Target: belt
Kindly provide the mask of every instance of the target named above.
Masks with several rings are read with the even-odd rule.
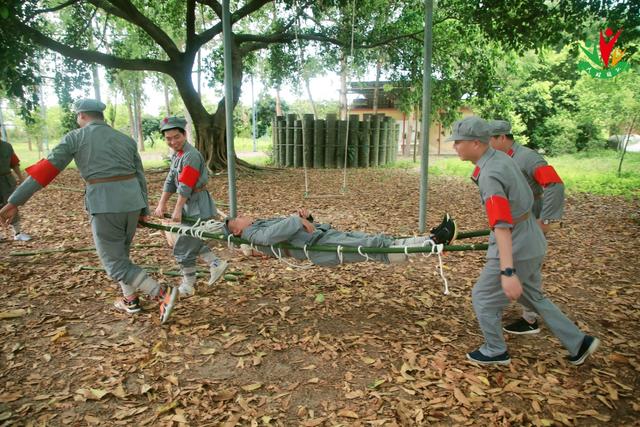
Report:
[[[192,191],[192,193],[196,193],[207,190],[206,185],[204,185],[198,188],[194,188]]]
[[[11,175],[11,172],[6,173],[0,174],[0,176],[7,176]]]
[[[543,199],[543,193],[539,193],[541,194],[534,195],[534,200],[538,200]]]
[[[524,214],[523,215],[513,219],[513,225],[515,225],[527,220],[531,214],[528,212]]]
[[[90,185],[99,183],[114,182],[127,180],[132,179],[136,177],[136,174],[129,174],[131,175],[115,176],[103,178],[98,178],[86,180],[86,183]]]

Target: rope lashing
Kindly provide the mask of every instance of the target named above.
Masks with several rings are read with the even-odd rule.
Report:
[[[478,237],[486,236],[490,235],[491,230],[487,229],[482,230],[475,230],[463,232],[458,232],[456,235],[456,240]],[[195,217],[183,216],[182,221],[186,223],[195,223],[200,219]],[[394,236],[393,239],[404,239],[414,237],[416,236]],[[327,195],[323,196],[319,195],[313,197],[317,198],[328,197],[333,197],[333,195]],[[170,218],[171,215],[165,214],[165,218]]]
[[[366,261],[368,262],[370,259],[367,253],[362,253],[361,248],[362,250],[362,246],[358,246],[358,254],[365,258],[365,262]]]

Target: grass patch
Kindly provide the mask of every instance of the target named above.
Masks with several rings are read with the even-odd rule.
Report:
[[[253,152],[253,142],[252,138],[238,137],[234,137],[234,145],[236,153]],[[256,140],[256,144],[257,152],[261,152],[266,153],[271,151],[272,147],[272,142],[270,137],[263,137]]]
[[[627,197],[640,197],[640,153],[626,153],[623,163],[621,177],[616,176],[621,154],[614,151],[597,151],[585,153],[571,154],[548,158],[548,162],[553,165],[564,182],[568,192],[582,192],[603,195],[619,195]],[[474,166],[467,162],[463,162],[456,158],[446,158],[435,161],[430,167],[430,172],[436,175],[470,176]]]

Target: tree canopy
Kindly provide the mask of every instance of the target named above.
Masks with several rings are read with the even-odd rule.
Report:
[[[201,50],[206,53],[210,84],[222,78],[222,4],[215,0],[167,0],[163,1],[129,0],[6,0],[0,8],[0,49],[5,52],[0,59],[0,89],[21,102],[25,112],[34,108],[37,97],[34,87],[41,76],[40,67],[52,53],[64,58],[65,76],[73,68],[82,79],[83,64],[99,64],[109,69],[156,72],[171,76],[193,121],[197,136],[197,146],[204,153],[213,169],[224,167],[226,160],[224,99],[219,100],[213,112],[205,107],[192,80],[197,53]],[[377,57],[390,78],[410,82],[415,91],[407,95],[406,104],[415,105],[421,91],[424,2],[416,0],[332,0],[314,1],[292,0],[248,0],[231,2],[234,105],[238,102],[244,73],[267,61],[272,82],[276,85],[287,79],[299,79],[311,57],[326,70],[336,69],[351,52],[351,36],[354,48],[350,63],[355,74]],[[441,0],[437,5],[434,18],[433,109],[447,121],[466,96],[494,97],[496,71],[508,52],[564,44],[585,38],[585,34],[604,17],[631,32],[637,32],[640,11],[637,2],[609,0],[557,0],[550,2],[533,2],[526,0],[503,1]]]

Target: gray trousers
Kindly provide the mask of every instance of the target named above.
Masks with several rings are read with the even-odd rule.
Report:
[[[212,252],[203,240],[187,235],[179,235],[175,243],[173,250],[173,254],[177,262],[183,267],[196,267],[197,256],[201,255],[203,256],[207,253]]]
[[[108,275],[113,279],[132,285],[139,281],[141,274],[147,275],[143,269],[133,263],[129,256],[130,248],[136,229],[140,214],[140,209],[131,212],[94,214],[91,217],[91,228],[98,255]]]
[[[508,306],[510,302],[502,290],[499,260],[492,258],[487,260],[479,278],[473,288],[472,293],[473,306],[485,340],[479,350],[485,355],[491,357],[502,354],[507,350],[502,331],[502,315],[504,308]],[[543,257],[530,260],[514,262],[514,267],[523,287],[522,296],[518,299],[519,303],[540,315],[554,335],[558,338],[571,355],[576,355],[585,335],[542,292],[541,268]]]

